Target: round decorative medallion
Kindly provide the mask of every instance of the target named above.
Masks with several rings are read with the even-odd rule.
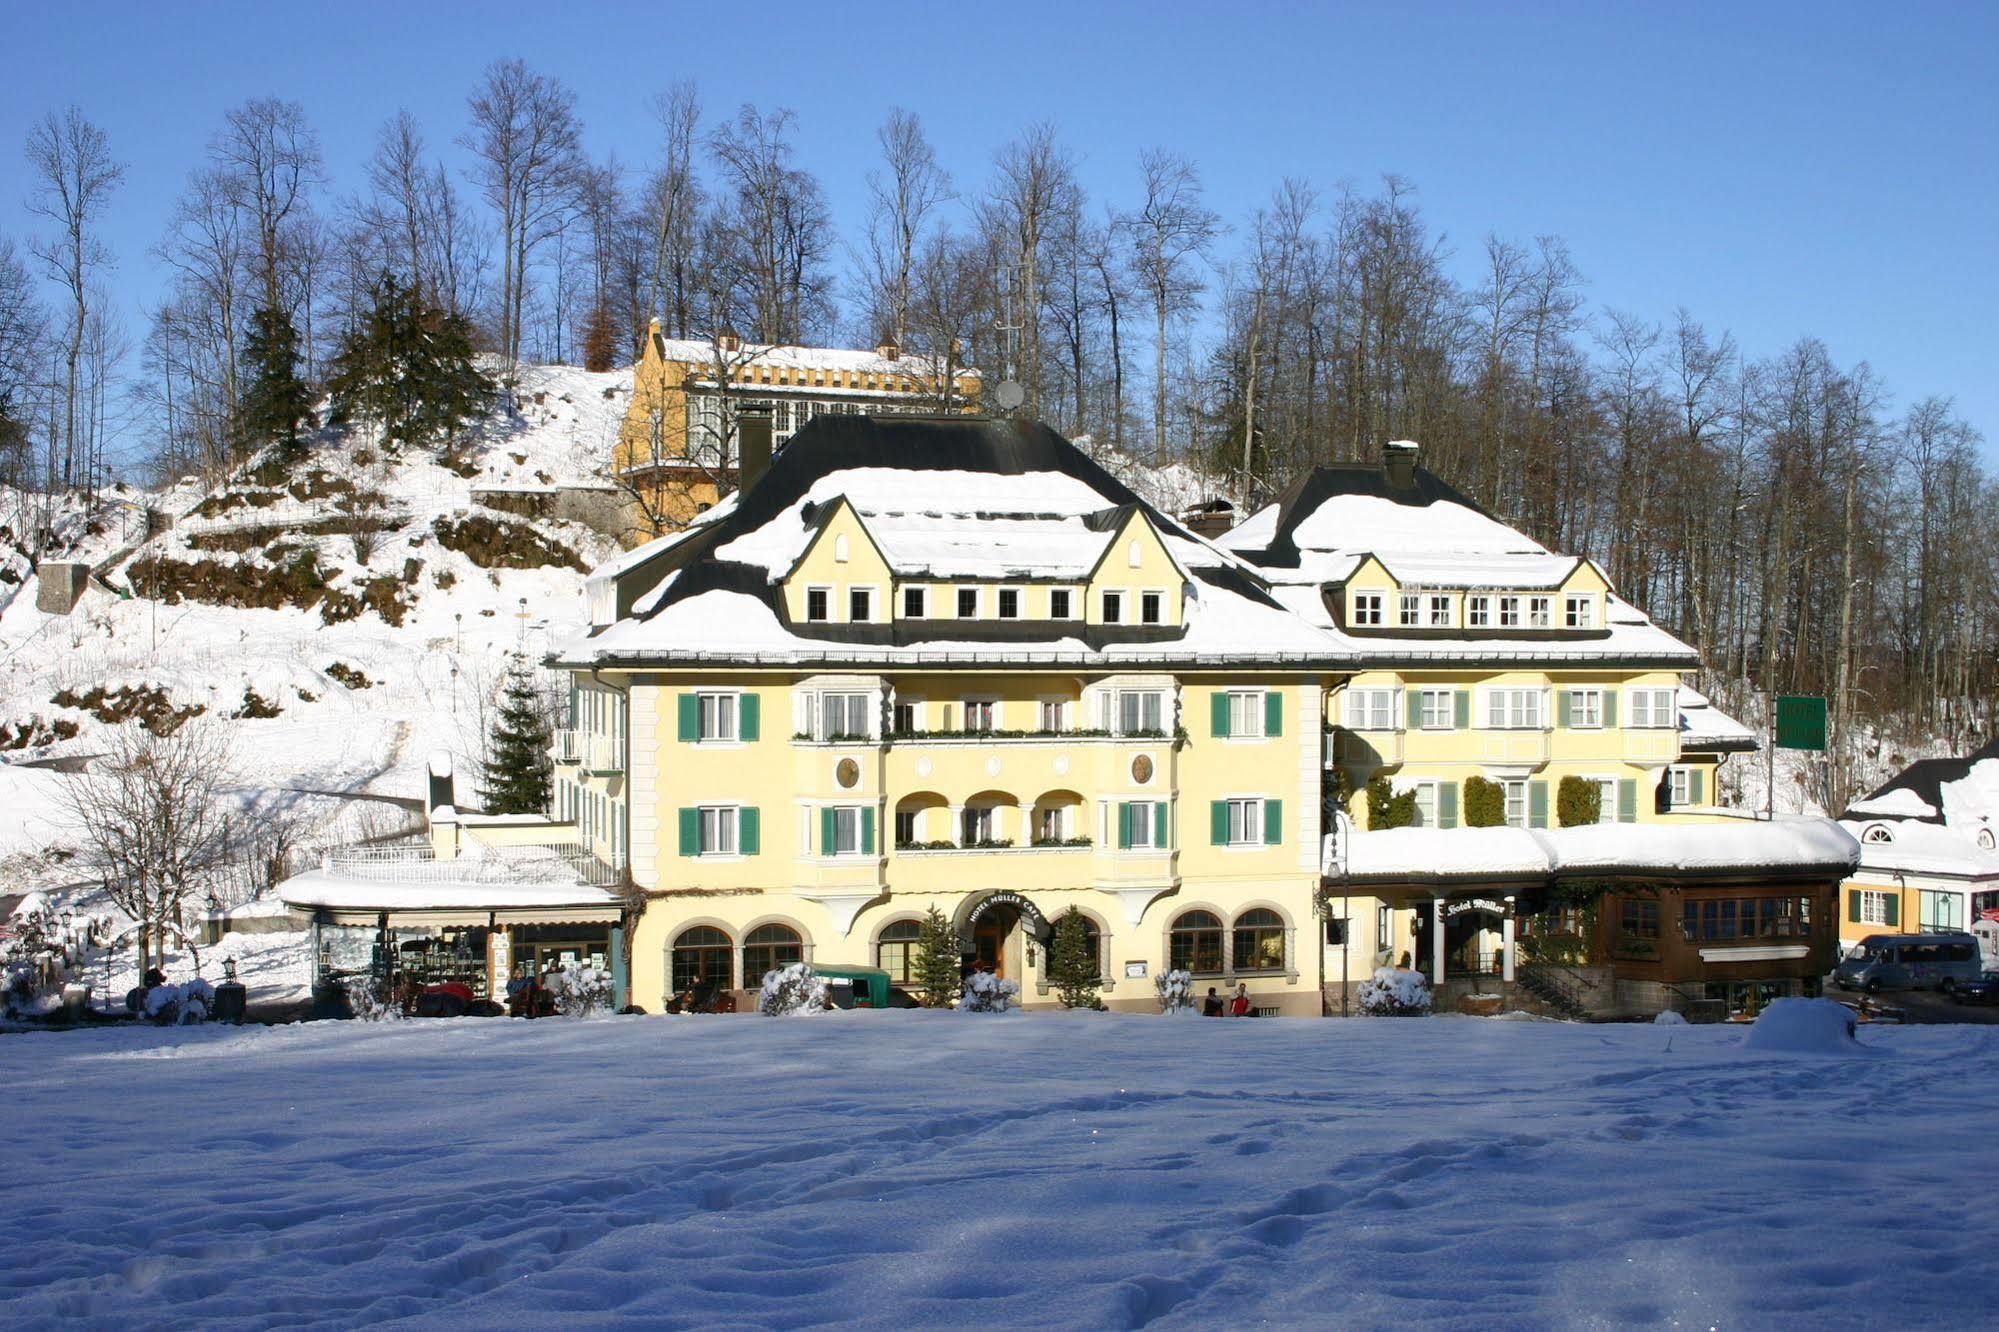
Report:
[[[858,783],[860,776],[860,767],[854,758],[842,758],[836,766],[836,780],[840,787],[850,789]]]
[[[1060,754],[1055,757],[1053,764],[1053,770],[1058,775],[1066,775],[1070,768],[1070,758],[1065,754]]]
[[[934,766],[931,758],[927,756],[920,756],[914,765],[917,776],[925,778],[930,777]]]
[[[1149,783],[1154,774],[1154,763],[1150,755],[1141,753],[1135,756],[1132,761],[1131,770],[1133,780],[1138,784],[1143,785]]]
[[[998,776],[1002,769],[1002,763],[998,756],[989,757],[985,765],[986,771],[990,776]]]

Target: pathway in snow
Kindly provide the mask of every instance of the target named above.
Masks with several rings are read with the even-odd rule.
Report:
[[[0,1260],[0,1321],[17,1328],[69,1320],[259,1326],[291,1322],[534,1325],[613,1320],[660,1326],[1222,1325],[1845,1326],[1991,1323],[1999,1265],[1979,1228],[1999,1086],[1999,1038],[1981,1028],[1871,1029],[1859,1055],[1757,1055],[1730,1029],[1577,1026],[1459,1019],[1228,1022],[1136,1016],[859,1013],[776,1022],[752,1017],[457,1022],[39,1035],[0,1039],[0,1079],[11,1089],[5,1166],[15,1239]]]

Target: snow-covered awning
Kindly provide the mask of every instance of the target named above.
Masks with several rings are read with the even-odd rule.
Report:
[[[615,923],[623,917],[624,900],[614,889],[579,882],[505,883],[414,874],[407,878],[362,879],[323,867],[300,874],[280,885],[276,895],[288,906],[311,913],[325,924],[376,925],[385,914],[391,927],[438,927],[572,922]],[[423,865],[426,870],[453,864],[447,861]]]

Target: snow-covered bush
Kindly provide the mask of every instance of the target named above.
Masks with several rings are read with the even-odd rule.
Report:
[[[404,1016],[400,1005],[369,977],[352,980],[347,987],[348,1002],[356,1019],[370,1022],[396,1020]]]
[[[191,1025],[206,1021],[213,1008],[215,990],[206,980],[196,977],[182,984],[161,984],[147,989],[142,1010],[146,1017],[161,1025]]]
[[[1358,990],[1358,1001],[1362,1014],[1372,1016],[1419,1016],[1429,1014],[1433,1005],[1433,994],[1424,976],[1417,971],[1383,967],[1376,970],[1372,977],[1362,982]]]
[[[1668,1009],[1662,1011],[1655,1016],[1654,1025],[1670,1026],[1688,1025],[1688,1021],[1683,1014],[1675,1010]]]
[[[1012,1006],[1019,993],[1019,986],[1015,981],[999,977],[990,972],[974,972],[965,979],[959,1011],[986,1013],[1004,1013]]]
[[[1159,974],[1155,979],[1155,989],[1163,1012],[1168,1015],[1194,1011],[1196,1002],[1192,974],[1185,969],[1169,969]]]
[[[1755,1020],[1743,1045],[1747,1049],[1774,1053],[1852,1055],[1866,1050],[1856,1040],[1857,1020],[1852,1010],[1832,999],[1794,997],[1772,1000]]]
[[[828,1007],[827,985],[807,963],[797,962],[767,971],[762,978],[758,1011],[767,1016],[777,1017],[825,1011]]]
[[[565,1016],[582,1017],[610,1008],[613,996],[612,979],[605,971],[587,964],[578,963],[549,973],[544,979],[557,1011]]]

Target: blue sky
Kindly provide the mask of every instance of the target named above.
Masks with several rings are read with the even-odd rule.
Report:
[[[983,181],[993,149],[1032,120],[1056,121],[1096,201],[1128,198],[1140,149],[1163,145],[1197,160],[1215,206],[1237,223],[1286,175],[1371,189],[1385,172],[1407,177],[1468,275],[1487,231],[1522,240],[1547,232],[1567,239],[1592,302],[1666,320],[1680,304],[1762,356],[1809,332],[1824,338],[1841,364],[1868,359],[1902,405],[1929,392],[1955,395],[1960,412],[1999,448],[1994,322],[1999,313],[1998,5],[1278,5],[1027,3],[981,7],[356,3],[329,5],[125,4],[8,7],[8,78],[0,83],[0,232],[20,237],[34,223],[17,204],[30,188],[17,144],[39,114],[73,101],[106,128],[129,173],[106,237],[120,257],[116,286],[135,336],[161,279],[145,250],[158,239],[170,204],[228,106],[270,92],[302,102],[320,132],[336,190],[353,190],[380,122],[404,106],[455,159],[466,94],[491,58],[516,54],[576,89],[591,151],[643,164],[653,141],[646,97],[677,78],[696,77],[712,115],[747,101],[797,111],[801,161],[822,176],[843,228],[858,222],[877,123],[891,104],[916,110],[962,187]]]

